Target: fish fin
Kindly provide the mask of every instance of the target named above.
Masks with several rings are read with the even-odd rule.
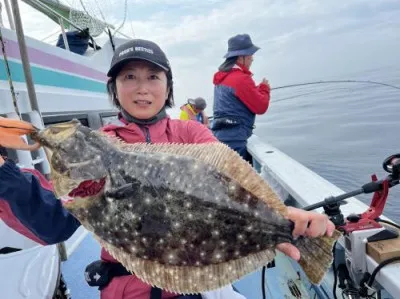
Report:
[[[95,236],[101,245],[115,258],[139,278],[150,285],[159,287],[164,290],[181,294],[187,294],[200,293],[220,288],[241,279],[245,275],[258,269],[270,262],[275,256],[274,250],[267,250],[241,258],[224,263],[212,265],[195,267],[183,266],[171,266],[152,261],[140,259],[136,258],[122,250],[106,242]]]
[[[324,237],[310,238],[300,238],[296,241],[294,245],[299,249],[301,256],[299,263],[300,265],[311,282],[318,285],[322,280],[330,267],[333,261],[332,249],[336,241],[341,235],[340,231],[335,231],[332,237],[322,236]]]
[[[287,208],[274,192],[268,184],[254,169],[254,168],[237,153],[224,144],[219,142],[215,142],[202,144],[176,144],[172,143],[158,144],[138,143],[132,144],[128,144],[121,140],[117,137],[109,136],[104,133],[99,133],[111,139],[112,144],[116,144],[121,150],[137,152],[162,153],[178,156],[192,157],[197,160],[215,167],[219,172],[236,181],[245,189],[257,197],[261,199],[272,209],[284,216],[287,216]]]
[[[0,145],[3,147],[12,149],[23,150],[27,150],[32,151],[36,150],[41,146],[37,143],[36,143],[32,145],[27,144],[21,136],[5,133],[1,131],[0,132]]]
[[[38,130],[35,128],[31,123],[16,119],[12,119],[8,118],[0,117],[0,131],[1,135],[4,133],[14,135],[18,135],[20,136],[32,133]]]

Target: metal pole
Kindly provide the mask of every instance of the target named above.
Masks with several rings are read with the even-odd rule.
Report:
[[[64,42],[65,48],[67,51],[71,51],[70,50],[68,42],[66,35],[65,28],[63,22],[61,18],[59,18],[59,23],[61,28],[63,40]]]
[[[2,17],[2,4],[0,1],[0,28],[4,27]]]
[[[19,8],[18,4],[18,0],[11,1],[12,9],[13,14],[15,23],[17,36],[18,40],[20,53],[27,87],[28,94],[31,106],[31,109],[40,113],[40,112],[36,96],[35,89],[33,82],[32,77],[26,45],[25,40]]]
[[[11,13],[10,6],[8,2],[8,0],[4,0],[5,5],[6,9],[9,22],[11,30],[15,30],[15,27],[13,18]]]

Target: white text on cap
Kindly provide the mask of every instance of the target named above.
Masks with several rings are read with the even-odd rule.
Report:
[[[153,50],[148,48],[142,47],[134,47],[136,48],[131,47],[129,48],[128,48],[120,52],[118,56],[119,56],[119,57],[128,53],[131,52],[135,51],[140,52],[140,51],[142,52],[146,52],[150,54],[154,54]]]

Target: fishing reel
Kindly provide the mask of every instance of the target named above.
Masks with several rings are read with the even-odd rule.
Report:
[[[385,178],[379,181],[374,173],[371,177],[371,181],[365,184],[359,189],[334,197],[329,197],[322,201],[304,208],[306,210],[311,210],[322,207],[329,218],[335,225],[337,230],[343,233],[343,242],[342,246],[335,246],[335,260],[334,265],[339,282],[339,286],[343,291],[344,294],[351,294],[353,298],[368,298],[368,287],[372,288],[372,281],[368,286],[365,281],[365,277],[369,275],[366,268],[366,242],[370,242],[396,238],[398,237],[398,232],[389,228],[382,226],[381,222],[387,222],[380,219],[386,203],[390,188],[399,184],[400,174],[400,153],[388,157],[383,161],[382,168],[390,174]],[[361,194],[367,194],[373,193],[372,200],[368,209],[361,214],[350,214],[345,218],[341,210],[341,206],[345,199]]]
[[[385,159],[382,166],[385,171],[391,174],[392,179],[397,180],[397,184],[398,183],[400,175],[400,153],[398,154],[392,155]]]
[[[335,225],[337,229],[346,234],[358,230],[362,230],[383,227],[374,220],[378,219],[381,216],[387,200],[389,188],[399,184],[400,174],[400,153],[390,156],[385,159],[382,165],[383,169],[390,174],[384,180],[378,180],[374,173],[371,177],[371,182],[365,184],[360,188],[335,197],[333,196],[327,198],[322,201],[304,208],[304,210],[310,211],[322,207],[326,214]],[[360,194],[368,194],[370,193],[374,193],[369,209],[361,214],[350,214],[345,220],[339,205],[343,204],[344,200]]]

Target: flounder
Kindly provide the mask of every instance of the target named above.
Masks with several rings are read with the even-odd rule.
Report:
[[[301,257],[299,263],[312,283],[319,284],[332,263],[332,247],[339,234],[336,230],[333,237],[301,238],[294,240],[292,236],[293,224],[287,217],[287,208],[258,173],[235,152],[222,143],[196,144],[127,144],[118,139],[90,129],[75,121],[53,125],[39,131],[27,123],[14,121],[10,124],[7,119],[0,119],[0,133],[5,134],[4,145],[9,146],[19,143],[21,148],[32,149],[37,147],[25,145],[17,135],[28,134],[45,148],[51,167],[51,176],[56,197],[69,199],[63,206],[78,219],[86,229],[90,231],[103,247],[130,271],[149,284],[178,293],[198,293],[223,287],[264,266],[274,258],[276,245],[285,242],[293,243],[300,251]]]

